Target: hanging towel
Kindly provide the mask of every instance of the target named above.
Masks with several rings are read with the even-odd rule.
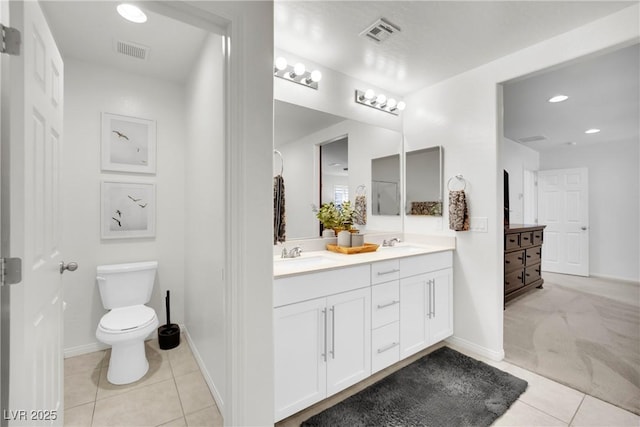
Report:
[[[354,223],[358,225],[366,225],[367,221],[367,204],[365,195],[357,195],[355,199],[355,204],[354,208],[355,216]]]
[[[449,228],[455,231],[469,231],[469,217],[465,194],[464,190],[449,191]]]
[[[274,244],[285,241],[285,208],[284,181],[282,175],[277,175],[274,179]]]

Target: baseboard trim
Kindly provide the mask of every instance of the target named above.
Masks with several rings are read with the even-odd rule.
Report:
[[[187,328],[183,325],[181,325],[181,330],[188,344],[204,378],[207,385],[211,392],[215,402],[224,420],[225,417],[225,409],[224,402],[220,393],[212,379],[199,353],[188,332]]]
[[[505,355],[504,350],[498,351],[491,350],[485,347],[476,344],[464,339],[454,336],[453,336],[446,339],[445,341],[459,347],[464,349],[495,361],[499,361],[503,360]]]
[[[79,346],[68,348],[63,350],[64,358],[67,358],[81,355],[98,351],[104,350],[110,348],[110,346],[106,344],[98,342],[93,342],[95,343],[91,343]]]
[[[633,285],[640,286],[640,281],[612,276],[597,274],[598,273],[594,274],[590,274],[590,277],[601,279],[609,280],[619,282]]]

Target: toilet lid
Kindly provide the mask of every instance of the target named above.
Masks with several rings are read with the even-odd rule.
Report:
[[[133,306],[113,309],[101,318],[100,326],[105,330],[120,331],[142,327],[151,322],[152,322],[155,317],[155,311],[151,308],[144,305]]]

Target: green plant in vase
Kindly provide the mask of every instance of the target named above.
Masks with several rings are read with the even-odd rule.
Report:
[[[329,202],[322,205],[318,211],[316,216],[320,221],[325,229],[335,229],[341,227],[340,214],[338,209],[333,202]]]
[[[340,205],[339,212],[339,220],[345,230],[351,230],[353,223],[355,219],[355,210],[352,206],[350,201],[345,201]]]

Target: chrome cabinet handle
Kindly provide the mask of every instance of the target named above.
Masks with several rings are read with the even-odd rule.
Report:
[[[394,300],[389,303],[380,305],[379,303],[377,306],[377,308],[380,309],[386,308],[394,305],[399,304],[400,301]]]
[[[59,268],[60,274],[63,274],[65,270],[67,270],[71,272],[76,271],[79,265],[75,262],[71,262],[67,264],[63,261],[62,260],[59,264]]]
[[[401,271],[398,269],[394,269],[386,271],[383,272],[379,272],[377,273],[379,276],[384,275],[395,273]]]
[[[384,347],[378,349],[377,352],[379,354],[387,351],[399,345],[399,343],[395,342],[392,343]]]
[[[323,353],[320,355],[322,356],[324,361],[326,362],[327,360],[327,323],[326,325],[327,320],[327,316],[326,309],[322,309],[323,318],[324,342]]]
[[[425,304],[428,309],[427,314],[427,318],[431,319],[431,303],[430,299],[431,295],[431,282],[430,280],[425,282],[425,284],[427,287],[427,292],[425,298],[426,298],[425,303]]]
[[[436,290],[435,285],[435,279],[432,279],[432,295],[433,293],[432,301],[432,305],[433,309],[432,310],[432,317],[436,318],[434,317],[436,316],[435,309]]]
[[[332,314],[332,321],[331,319],[332,325],[332,349],[331,351],[332,359],[335,359],[335,306],[332,306],[330,310]]]

